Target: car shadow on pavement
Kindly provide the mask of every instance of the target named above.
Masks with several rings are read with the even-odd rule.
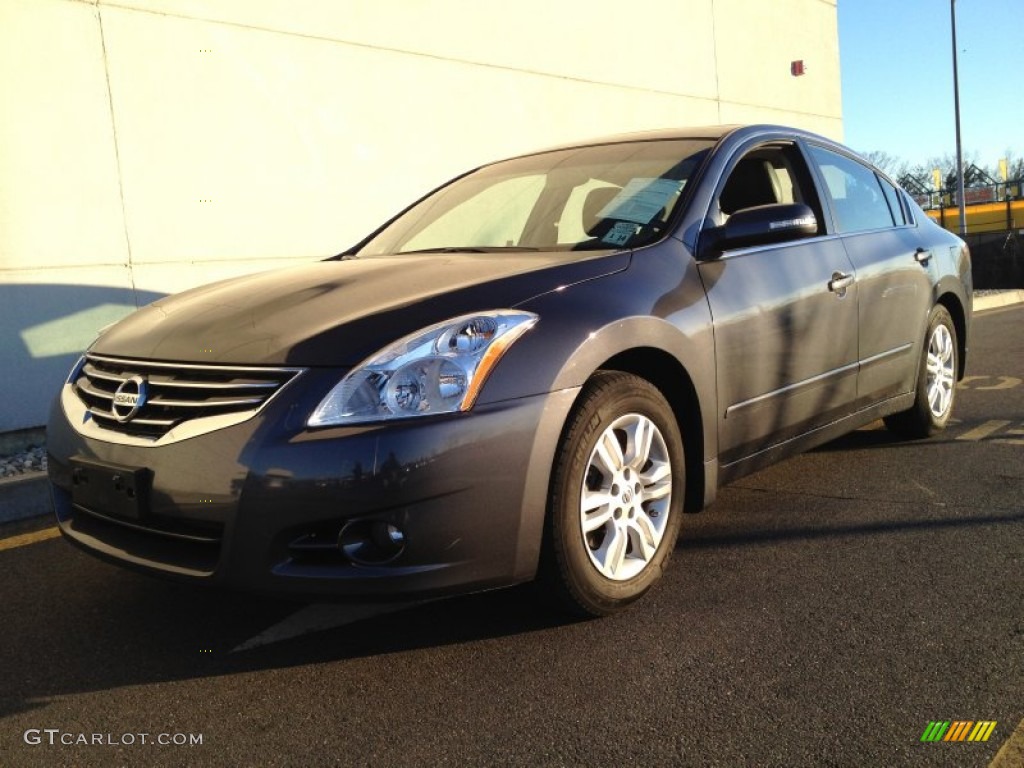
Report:
[[[0,552],[0,608],[6,641],[0,645],[0,719],[41,708],[56,699],[126,687],[225,677],[248,672],[335,663],[482,642],[497,638],[568,632],[586,634],[586,626],[549,606],[533,585],[417,604],[368,616],[361,606],[357,620],[346,621],[343,603],[336,618],[296,631],[294,618],[308,610],[307,604],[165,581],[110,566],[56,538]],[[852,520],[844,514],[850,499],[840,496],[799,496],[736,484],[725,490],[718,506],[733,507],[720,515],[713,509],[686,522],[676,550],[698,558],[704,553],[782,542],[905,533],[996,525],[1021,525],[1024,509],[990,506],[967,514],[955,507],[930,506],[927,498],[898,512],[882,510]],[[855,451],[894,445],[900,440],[883,429],[862,429],[821,447],[817,451]],[[923,447],[946,442],[942,438],[914,443]],[[763,472],[785,472],[784,464]],[[630,621],[628,614],[605,621]]]
[[[882,426],[879,421],[867,426],[844,435],[815,448],[812,452],[836,452],[876,448],[889,447],[906,441]],[[910,441],[915,444],[921,441]]]
[[[825,521],[819,526],[794,526],[782,528],[746,529],[739,527],[734,531],[723,532],[717,527],[697,532],[685,531],[677,548],[692,550],[727,548],[748,545],[758,545],[782,541],[792,542],[855,536],[908,533],[925,530],[958,529],[1004,524],[1019,525],[1024,522],[1024,510],[1008,510],[1004,513],[989,514],[960,517],[931,518],[911,520],[888,520],[851,524],[836,524]]]
[[[956,443],[964,438],[956,436],[991,419],[984,419],[964,419],[951,424],[945,429],[929,437],[920,439],[906,439],[886,429],[879,421],[844,435],[813,449],[807,453],[823,453],[855,451],[900,446],[928,448]],[[994,414],[1011,422],[1017,418],[1016,413]]]
[[[246,672],[378,656],[543,631],[577,622],[549,606],[531,585],[413,605],[356,621],[238,651],[240,646],[308,606],[304,604],[168,582],[115,568],[84,555],[59,538],[0,553],[6,573],[3,601],[6,643],[0,644],[0,668],[6,670],[0,690],[0,718],[42,707],[55,698],[124,687],[232,675]]]

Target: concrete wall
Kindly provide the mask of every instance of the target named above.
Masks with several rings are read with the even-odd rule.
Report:
[[[77,355],[103,326],[159,296],[223,277],[337,253],[418,195],[468,167],[507,155],[582,137],[667,126],[759,121],[792,123],[836,137],[842,135],[835,0],[565,0],[476,0],[323,0],[0,0],[0,340],[0,432],[44,423],[49,400]],[[790,76],[793,59],[804,59],[808,75]]]

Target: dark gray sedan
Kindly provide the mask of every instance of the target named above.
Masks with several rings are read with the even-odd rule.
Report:
[[[158,301],[108,329],[73,368],[53,408],[47,436],[57,521],[68,540],[113,562],[194,581],[307,597],[415,597],[494,588],[541,577],[549,592],[579,614],[606,615],[637,599],[661,576],[684,516],[710,504],[721,484],[880,418],[905,438],[923,438],[947,424],[965,363],[971,314],[971,264],[965,243],[932,223],[903,191],[864,160],[826,138],[777,126],[693,129],[614,137],[519,157],[473,170],[421,199],[343,255],[295,268],[216,283]]]

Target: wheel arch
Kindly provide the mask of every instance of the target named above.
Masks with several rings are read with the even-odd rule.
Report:
[[[684,442],[688,477],[684,509],[694,513],[713,503],[718,489],[718,427],[716,415],[718,410],[714,335],[706,301],[691,304],[672,322],[657,317],[631,316],[595,329],[587,329],[587,334],[555,376],[552,391],[570,387],[580,388],[601,370],[617,370],[637,375],[651,382],[669,402],[677,419]]]
[[[600,365],[598,371],[617,371],[631,373],[646,380],[656,387],[670,405],[678,423],[684,444],[686,478],[684,506],[684,512],[699,512],[704,506],[705,480],[703,468],[704,443],[703,420],[696,388],[688,372],[678,360],[665,351],[650,347],[639,347],[620,352]]]
[[[515,572],[520,580],[532,578],[537,572],[542,548],[549,546],[545,530],[551,486],[560,445],[564,441],[568,423],[585,383],[601,371],[617,370],[637,375],[651,382],[665,396],[678,420],[684,441],[685,467],[688,474],[684,499],[684,511],[695,512],[713,503],[717,489],[717,396],[714,357],[714,338],[706,302],[689,305],[673,323],[653,316],[633,315],[601,324],[589,323],[585,312],[571,313],[556,327],[562,337],[558,344],[529,347],[529,335],[509,352],[523,367],[524,375],[538,377],[552,400],[552,410],[541,423],[527,479]],[[560,354],[567,347],[572,350],[568,355]]]
[[[949,313],[953,321],[956,333],[958,365],[957,376],[958,380],[963,378],[966,368],[967,350],[968,346],[967,341],[967,321],[965,309],[959,297],[951,291],[947,291],[939,296],[936,303],[943,306]]]

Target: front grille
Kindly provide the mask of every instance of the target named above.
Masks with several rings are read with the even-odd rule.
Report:
[[[130,360],[88,354],[71,386],[99,427],[123,434],[158,439],[175,427],[188,421],[217,416],[254,414],[301,370],[295,368],[200,365]],[[144,395],[142,404],[136,408],[132,404],[115,406],[115,394],[127,383],[126,390],[135,395],[142,388]]]

